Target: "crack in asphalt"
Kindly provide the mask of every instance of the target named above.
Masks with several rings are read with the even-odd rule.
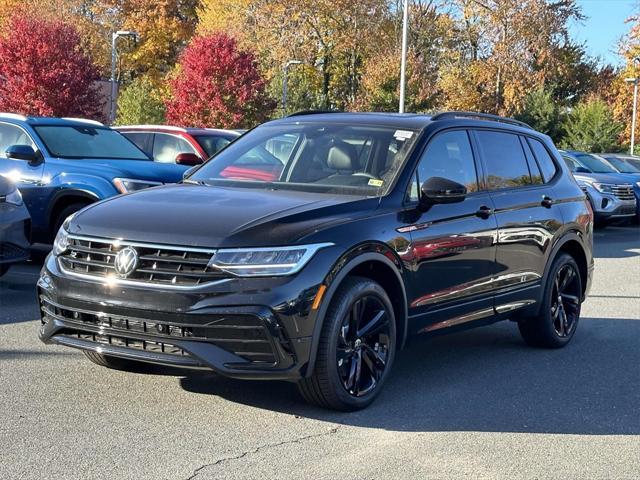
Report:
[[[239,455],[222,458],[214,462],[203,465],[194,470],[193,474],[185,480],[192,480],[198,476],[204,469],[216,466],[228,461],[237,460],[242,458],[250,454],[255,454],[262,450],[276,447],[289,444],[299,443],[314,438],[335,434],[339,430],[340,426],[331,428],[328,432],[314,434],[276,443],[262,445],[250,450],[245,451]]]

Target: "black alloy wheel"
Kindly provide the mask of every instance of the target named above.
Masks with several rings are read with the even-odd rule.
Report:
[[[317,353],[317,358],[310,376],[303,378],[298,384],[299,391],[308,402],[327,408],[345,411],[361,409],[369,405],[378,395],[391,370],[396,350],[396,322],[393,307],[385,290],[375,281],[361,277],[347,277],[334,294],[325,313]]]
[[[344,317],[339,332],[336,360],[339,374],[342,385],[349,394],[357,397],[364,396],[375,388],[382,377],[386,368],[389,351],[390,335],[389,315],[383,302],[376,296],[369,295],[358,298]]]
[[[566,253],[561,253],[555,258],[546,278],[543,295],[543,301],[537,315],[518,319],[518,327],[523,338],[529,345],[548,348],[559,348],[564,346],[572,339],[578,326],[581,308],[582,282],[580,271],[573,257]]]

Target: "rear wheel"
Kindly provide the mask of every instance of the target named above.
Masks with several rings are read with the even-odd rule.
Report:
[[[519,320],[518,325],[522,336],[527,343],[533,346],[549,348],[557,348],[565,346],[574,335],[578,325],[581,307],[582,281],[578,267],[572,256],[562,252],[554,261],[549,273],[545,287],[543,303],[538,316]]]
[[[135,370],[140,368],[141,363],[135,361],[107,355],[91,351],[84,350],[83,352],[90,361],[100,366],[118,370]]]
[[[360,409],[367,406],[376,398],[388,376],[394,359],[396,344],[396,327],[392,305],[384,289],[374,281],[359,277],[350,277],[345,280],[336,293],[327,311],[322,329],[314,372],[309,378],[302,379],[298,384],[302,396],[309,402],[323,407],[346,411]]]

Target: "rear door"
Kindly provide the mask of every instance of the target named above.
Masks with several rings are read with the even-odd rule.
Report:
[[[409,272],[408,292],[411,321],[410,325],[414,333],[428,332],[485,318],[493,317],[493,304],[492,279],[495,273],[495,239],[497,228],[489,193],[480,188],[477,164],[468,132],[462,128],[437,133],[429,142],[419,162],[408,196],[410,202],[418,202],[419,186],[431,177],[443,177],[457,182],[466,186],[468,193],[464,201],[451,204],[434,204],[425,211],[415,210],[416,216],[412,223],[401,230],[410,232],[411,240],[410,256],[413,262]]]
[[[496,274],[493,280],[496,291],[495,307],[498,313],[505,313],[534,303],[538,297],[541,282],[553,237],[563,223],[559,205],[554,193],[555,166],[550,157],[551,165],[545,164],[544,173],[529,144],[533,141],[541,161],[546,148],[539,141],[505,131],[484,129],[474,131],[485,174],[485,182],[492,198],[498,228],[496,262]]]

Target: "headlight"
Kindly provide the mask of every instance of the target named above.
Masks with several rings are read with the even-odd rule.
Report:
[[[613,193],[612,189],[613,185],[609,184],[605,184],[593,182],[592,185],[595,189],[602,193]]]
[[[14,191],[5,196],[4,200],[8,203],[18,206],[22,205],[23,203],[22,195],[21,195],[20,191],[16,188]]]
[[[319,249],[334,245],[331,242],[300,246],[259,248],[219,249],[212,258],[209,265],[237,276],[261,276],[290,275],[299,272]]]
[[[141,180],[122,178],[114,178],[113,182],[117,190],[121,193],[128,193],[138,191],[147,188],[155,186],[162,185],[162,182],[157,182]]]
[[[57,233],[53,243],[53,249],[52,249],[54,256],[59,256],[67,250],[69,245],[69,241],[67,228],[70,222],[76,214],[74,213],[65,219],[65,220]]]
[[[639,187],[640,187],[640,181],[638,182],[636,182],[636,186]]]

